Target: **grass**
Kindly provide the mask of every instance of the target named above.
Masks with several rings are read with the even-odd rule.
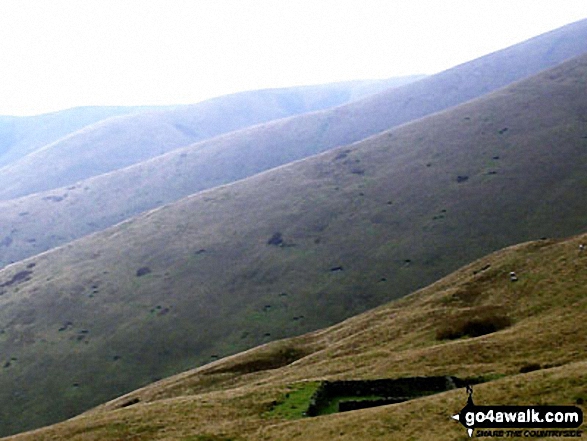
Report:
[[[149,440],[182,439],[222,439],[255,440],[281,439],[346,440],[467,439],[463,427],[449,418],[465,405],[467,394],[463,388],[391,405],[311,418],[302,417],[310,399],[322,380],[392,378],[413,375],[455,375],[473,382],[476,405],[579,405],[585,412],[587,359],[584,350],[587,334],[577,323],[583,323],[587,317],[585,257],[577,255],[578,244],[587,241],[587,234],[564,241],[530,242],[499,251],[470,264],[429,286],[402,299],[392,302],[328,328],[291,339],[268,344],[161,381],[106,404],[69,421],[31,433],[8,438],[12,441],[41,440],[114,440],[126,436]],[[509,328],[479,337],[465,337],[448,342],[436,340],[435,330],[443,326],[447,314],[467,310],[472,299],[454,293],[478,291],[475,301],[480,308],[501,301],[514,319]],[[512,262],[518,263],[519,273],[528,275],[535,285],[522,294],[514,291],[506,273]],[[307,354],[292,363],[280,364],[284,348],[295,348]],[[549,304],[537,314],[528,307]],[[120,407],[134,398],[139,398],[134,406]],[[549,283],[544,287],[538,282],[547,276]],[[257,368],[243,370],[243,365]],[[266,364],[273,356],[275,363]]]

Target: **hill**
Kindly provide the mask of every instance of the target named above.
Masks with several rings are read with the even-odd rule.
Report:
[[[72,133],[63,133],[66,129],[80,128],[67,118],[81,114],[79,109],[38,117],[9,119],[16,127],[12,132],[0,124],[0,136],[16,136],[16,145],[12,146],[13,156],[22,156],[4,166],[0,171],[0,199],[8,199],[71,184],[79,180],[127,166],[191,143],[258,123],[339,105],[375,92],[414,81],[422,76],[410,76],[379,80],[368,80],[309,86],[243,92],[211,99],[197,104],[156,108],[145,108],[142,112],[110,118],[92,124]],[[62,132],[64,137],[40,148],[37,137],[43,140]],[[89,108],[84,113],[114,114],[116,109],[97,109]],[[33,123],[44,124],[49,121],[47,129],[30,127]],[[27,136],[17,133],[26,129]],[[63,124],[64,117],[68,122]]]
[[[587,122],[585,118],[587,55],[485,97],[383,133],[366,140],[262,173],[232,184],[204,191],[71,243],[4,268],[0,273],[0,352],[6,359],[6,367],[0,370],[0,417],[6,434],[69,417],[99,403],[155,380],[262,343],[315,330],[409,293],[484,254],[522,240],[570,235],[584,230],[587,220],[586,204]]]
[[[481,405],[574,405],[586,410],[586,358],[587,332],[579,324],[587,320],[586,272],[587,254],[579,251],[579,244],[587,242],[587,234],[562,241],[544,240],[520,244],[491,254],[400,300],[392,302],[328,328],[298,337],[271,343],[158,382],[119,398],[64,423],[7,439],[16,441],[37,440],[105,441],[123,439],[162,440],[174,439],[189,440],[366,440],[469,440],[463,427],[450,418],[464,407],[467,396],[463,388],[422,397],[396,404],[312,418],[302,416],[319,382],[452,375],[473,384],[475,403]],[[511,283],[509,272],[516,269],[519,279]]]
[[[15,116],[0,116],[0,166],[4,166],[27,155],[37,149],[42,147],[86,126],[110,117],[152,111],[158,108],[143,106],[132,107],[100,106],[89,106],[69,109],[40,115],[19,117]],[[160,111],[164,107],[158,107]]]
[[[11,201],[0,202],[0,266],[28,257],[113,225],[141,212],[172,202],[196,192],[224,184],[348,143],[354,142],[384,130],[462,102],[538,71],[565,59],[569,56],[587,51],[587,19],[411,84],[383,92],[333,109],[287,118],[233,132],[165,154],[123,169],[60,188]],[[24,176],[4,170],[0,183],[5,182],[3,197],[12,197],[11,185],[40,187],[35,183],[57,171],[38,173],[45,167],[36,163],[28,171],[17,168]],[[113,149],[126,139],[121,136],[119,140],[109,142]],[[162,148],[158,142],[150,141],[156,149]]]

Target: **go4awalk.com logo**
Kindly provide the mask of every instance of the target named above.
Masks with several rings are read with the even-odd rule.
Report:
[[[451,417],[460,422],[467,430],[470,438],[475,433],[476,437],[527,437],[531,438],[538,437],[542,438],[549,437],[582,437],[582,431],[577,429],[583,422],[583,411],[578,407],[572,406],[479,406],[474,404],[472,396],[473,391],[471,386],[467,386],[468,400],[466,406],[458,413]]]

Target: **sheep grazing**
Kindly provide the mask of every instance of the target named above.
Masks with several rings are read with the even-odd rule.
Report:
[[[585,245],[584,244],[580,244],[579,247],[579,253],[582,253],[584,251],[585,247]]]
[[[518,279],[518,278],[515,272],[513,271],[511,271],[510,274],[510,281],[513,282],[517,281]]]

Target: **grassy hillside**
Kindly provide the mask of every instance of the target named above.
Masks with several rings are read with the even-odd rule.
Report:
[[[587,223],[586,203],[587,123],[585,117],[587,57],[582,57],[478,100],[395,129],[350,146],[339,148],[232,184],[199,193],[64,246],[6,267],[0,273],[0,352],[8,363],[0,372],[0,414],[5,434],[62,419],[144,384],[261,343],[321,328],[410,292],[491,251],[522,240],[569,235],[584,230]]]
[[[571,55],[587,51],[587,21],[583,21],[428,78],[333,109],[284,119],[234,132],[169,153],[118,171],[95,177],[75,184],[11,201],[0,202],[0,266],[25,258],[110,226],[139,213],[179,199],[195,192],[231,182],[337,146],[356,141],[385,129],[462,102],[547,67]],[[4,182],[4,194],[0,185],[0,195],[12,195],[11,186],[32,186],[53,173],[61,174],[57,165],[50,171],[39,173],[40,164],[28,170],[17,169],[28,178],[16,174],[17,168],[6,170],[0,176],[0,184]],[[166,148],[154,132],[149,143],[157,150]],[[111,149],[118,148],[126,138],[122,134],[117,141],[108,141]],[[471,124],[478,128],[482,122],[473,118]],[[156,123],[175,131],[163,120]],[[214,114],[205,121],[214,121],[219,115]],[[129,153],[126,148],[120,152],[126,157]],[[310,106],[301,104],[296,111]],[[81,172],[79,165],[74,165],[75,170]],[[96,167],[103,163],[96,159]],[[309,100],[313,92],[305,95]],[[260,112],[256,107],[253,114]]]
[[[73,133],[63,133],[64,137],[40,148],[37,137],[44,139],[61,132],[52,127],[71,113],[78,114],[79,110],[68,111],[63,115],[33,117],[24,119],[10,119],[16,127],[12,132],[0,122],[0,138],[14,136],[16,145],[11,147],[12,156],[19,155],[19,159],[5,165],[0,171],[0,199],[7,199],[71,184],[79,180],[118,169],[186,145],[227,132],[274,119],[336,106],[390,87],[394,87],[417,80],[419,75],[381,80],[369,80],[300,87],[244,92],[212,99],[193,105],[156,108],[138,114],[122,116],[98,122]],[[50,120],[49,134],[44,134],[43,128],[30,128],[34,122],[43,123]],[[23,127],[27,127],[28,137],[18,133]],[[68,123],[65,128],[79,128],[74,124]]]
[[[397,404],[312,418],[301,416],[317,381],[388,378],[411,376],[453,375],[479,383],[474,386],[475,403],[482,405],[576,405],[586,411],[587,333],[582,325],[587,319],[587,252],[579,252],[579,244],[587,242],[587,234],[562,241],[544,240],[520,244],[489,255],[400,300],[392,302],[328,328],[294,338],[271,343],[158,382],[119,398],[67,422],[9,439],[14,441],[37,440],[72,440],[76,441],[132,439],[149,440],[365,440],[469,440],[463,427],[450,418],[465,405],[467,396],[463,388]],[[476,336],[466,335],[456,338],[441,338],[482,318],[491,323],[508,323],[505,327]],[[518,282],[510,282],[509,273],[517,271]]]

